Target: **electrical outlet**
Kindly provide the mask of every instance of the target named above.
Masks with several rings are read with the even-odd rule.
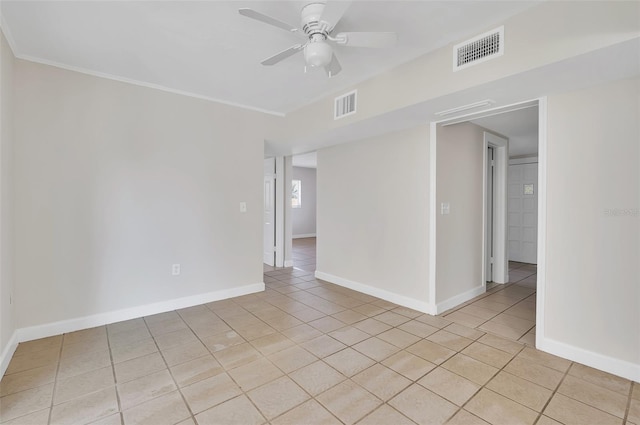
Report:
[[[181,268],[180,264],[173,264],[172,267],[172,275],[176,276],[181,274]]]

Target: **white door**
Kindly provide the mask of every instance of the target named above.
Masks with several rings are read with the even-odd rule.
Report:
[[[271,266],[275,265],[275,205],[275,158],[268,158],[264,160],[264,215],[263,219],[264,225],[264,229],[263,233],[264,243],[263,251],[264,263]]]
[[[519,164],[509,165],[508,178],[508,214],[509,260],[533,264],[537,264],[537,227],[538,219],[537,215],[538,193],[538,163]]]

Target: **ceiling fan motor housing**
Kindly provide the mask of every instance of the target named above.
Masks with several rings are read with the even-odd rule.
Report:
[[[325,2],[315,2],[305,5],[301,12],[301,23],[303,30],[308,37],[309,41],[304,49],[305,60],[308,65],[314,67],[325,67],[331,60],[333,53],[331,46],[326,42],[328,35],[328,23],[321,21],[325,6]]]
[[[327,32],[327,23],[321,21],[322,15],[326,4],[322,2],[314,2],[316,3],[311,3],[304,6],[301,12],[301,26],[306,35],[310,37],[317,35],[322,35],[326,40]]]

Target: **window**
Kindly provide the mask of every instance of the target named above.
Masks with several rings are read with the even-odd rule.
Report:
[[[301,208],[301,180],[292,180],[292,186],[291,197],[292,207],[295,208]]]

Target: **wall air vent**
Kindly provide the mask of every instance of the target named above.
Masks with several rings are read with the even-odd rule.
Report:
[[[341,96],[335,98],[334,103],[334,120],[336,120],[349,115],[355,114],[356,110],[357,90],[348,93]]]
[[[471,39],[458,44],[453,47],[453,71],[457,71],[486,61],[503,55],[504,51],[504,26],[498,28],[475,37]]]

